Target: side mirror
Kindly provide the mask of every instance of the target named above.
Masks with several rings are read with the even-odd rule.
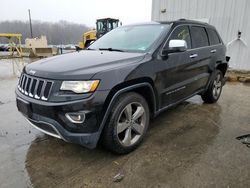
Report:
[[[185,40],[170,40],[169,43],[168,47],[165,47],[162,52],[163,55],[167,55],[169,53],[179,52],[183,52],[187,50],[187,44]]]

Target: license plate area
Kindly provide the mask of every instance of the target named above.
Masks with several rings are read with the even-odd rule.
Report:
[[[17,107],[20,112],[25,116],[27,117],[31,117],[31,107],[30,103],[19,99],[16,100],[17,104]]]

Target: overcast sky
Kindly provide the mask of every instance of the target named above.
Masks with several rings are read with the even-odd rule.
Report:
[[[60,20],[72,21],[72,22],[85,24],[88,26],[95,26],[95,19],[100,18],[111,17],[120,19],[122,21],[123,25],[132,23],[150,21],[151,19],[151,8],[152,0],[0,0],[1,5],[0,10],[1,12],[0,21],[11,20],[28,20],[28,9],[31,9],[31,13],[32,19],[36,20],[49,21],[56,22]]]

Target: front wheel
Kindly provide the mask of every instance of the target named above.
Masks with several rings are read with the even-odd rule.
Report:
[[[205,103],[213,103],[217,102],[217,101],[219,98],[221,94],[223,85],[223,75],[221,71],[220,70],[216,70],[216,71],[212,80],[207,90],[204,94],[201,95],[202,98]]]
[[[145,99],[140,95],[134,92],[130,92],[120,96],[113,107],[108,121],[106,125],[102,134],[102,142],[106,148],[116,153],[121,154],[129,153],[130,152],[137,148],[142,141],[144,137],[148,127],[149,121],[149,108],[147,103]]]

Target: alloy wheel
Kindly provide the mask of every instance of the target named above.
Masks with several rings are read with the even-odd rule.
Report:
[[[216,99],[219,97],[222,89],[222,85],[221,76],[219,73],[216,77],[215,81],[214,79],[213,88],[213,97]]]
[[[121,144],[125,146],[131,146],[137,142],[143,134],[145,129],[146,119],[146,115],[144,107],[139,103],[137,102],[132,102],[134,103],[130,103],[127,105],[125,107],[121,112],[118,118],[117,125],[117,129],[116,131],[118,139]]]

